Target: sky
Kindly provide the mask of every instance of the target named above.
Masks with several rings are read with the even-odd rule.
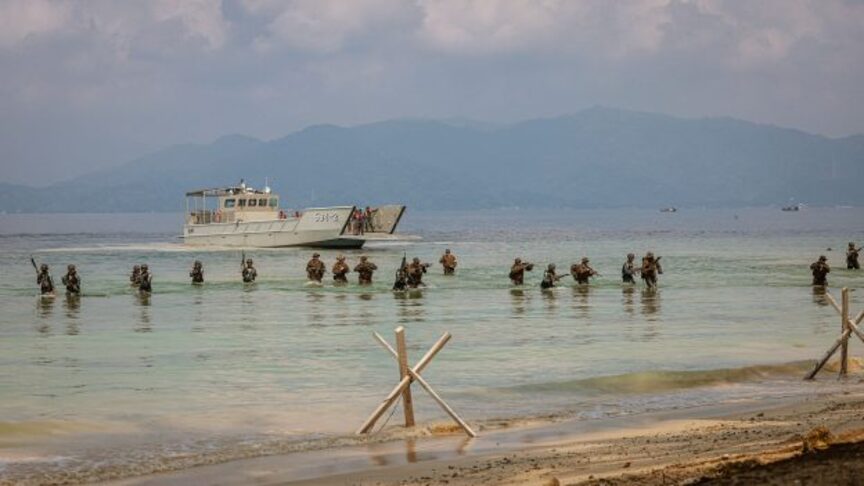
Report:
[[[689,117],[728,116],[836,137],[864,132],[864,0],[173,0],[126,1],[114,0],[0,0],[0,181],[40,186],[125,163],[141,155],[178,143],[205,143],[227,134],[244,134],[269,140],[318,123],[349,125],[394,118],[463,118],[502,123],[571,113],[597,105]]]

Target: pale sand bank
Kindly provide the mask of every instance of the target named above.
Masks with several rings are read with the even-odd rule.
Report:
[[[471,441],[458,434],[443,436],[408,437],[390,442],[241,460],[169,473],[139,477],[111,483],[116,485],[211,484],[323,484],[346,485],[434,484],[462,485],[477,484],[674,484],[720,475],[761,474],[751,470],[754,464],[785,459],[817,461],[827,453],[801,456],[802,438],[818,427],[826,427],[835,437],[825,441],[824,434],[814,434],[824,442],[864,439],[864,404],[864,385],[852,378],[845,393],[837,396],[814,395],[804,399],[755,401],[598,420],[523,423],[499,429],[483,430],[480,437]],[[848,470],[831,465],[840,460],[855,464],[857,446],[837,446],[828,451],[838,457],[823,462],[819,478],[826,479]],[[806,468],[790,467],[791,473],[806,474]]]

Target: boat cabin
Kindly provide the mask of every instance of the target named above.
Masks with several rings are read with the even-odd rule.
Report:
[[[261,221],[281,219],[287,219],[288,215],[279,208],[279,197],[271,192],[269,187],[259,190],[254,189],[241,182],[240,186],[221,188],[203,189],[186,193],[186,222],[193,225],[202,224],[232,223],[240,221]]]

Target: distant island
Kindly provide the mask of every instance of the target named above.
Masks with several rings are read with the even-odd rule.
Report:
[[[501,126],[466,121],[394,120],[349,127],[316,125],[269,142],[232,134],[206,145],[176,145],[113,168],[42,188],[0,183],[0,212],[156,212],[182,210],[184,190],[235,183],[242,177],[259,187],[267,177],[289,207],[342,204],[373,205],[396,202],[420,209],[467,209],[513,207],[583,208],[784,205],[792,201],[816,205],[864,205],[864,135],[833,139],[796,130],[725,118],[689,119],[597,107],[562,117],[532,120]]]

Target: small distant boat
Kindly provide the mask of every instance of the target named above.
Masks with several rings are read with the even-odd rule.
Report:
[[[782,207],[781,210],[787,212],[795,212],[800,211],[801,207],[800,203],[795,205]]]
[[[675,207],[665,207],[667,208],[662,208],[661,207],[660,212],[665,213],[673,213],[677,212],[677,208]]]

